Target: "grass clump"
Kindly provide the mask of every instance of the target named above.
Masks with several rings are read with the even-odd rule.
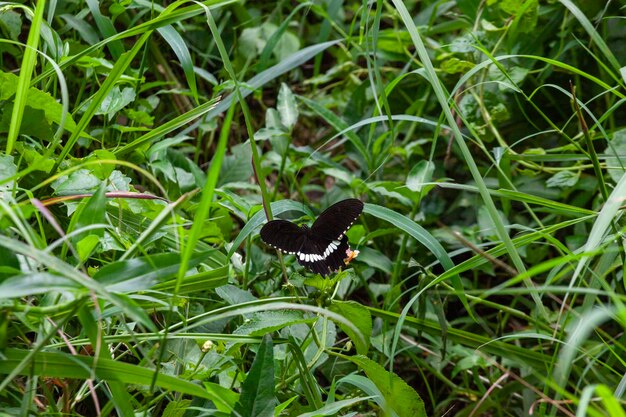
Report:
[[[138,1],[3,3],[0,10],[0,415],[153,416],[412,416],[624,415],[624,251],[621,215],[626,186],[624,157],[626,144],[623,7],[619,2],[525,1],[404,2],[400,1],[250,2],[212,0],[161,4]],[[301,268],[293,256],[277,254],[258,238],[260,226],[274,217],[310,224],[324,208],[349,197],[365,201],[363,213],[346,235],[360,255],[341,271],[323,278]]]

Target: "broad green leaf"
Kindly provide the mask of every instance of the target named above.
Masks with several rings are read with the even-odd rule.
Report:
[[[42,171],[48,174],[54,165],[54,159],[51,157],[44,157],[33,145],[23,142],[17,142],[15,147],[17,152],[23,157],[23,159],[33,171]]]
[[[210,382],[204,382],[203,384],[209,394],[213,397],[212,401],[215,405],[217,409],[225,413],[233,411],[239,398],[238,394],[216,383]]]
[[[76,248],[80,262],[85,262],[88,258],[94,251],[98,245],[100,240],[99,236],[93,235],[88,235],[80,239],[76,244]],[[98,232],[102,231],[102,229],[96,229],[93,231]]]
[[[626,170],[626,129],[621,129],[613,132],[613,137],[609,143],[609,146],[605,149],[607,170],[613,181],[618,182]]]
[[[247,142],[230,147],[230,155],[225,155],[223,161],[217,185],[221,187],[230,183],[243,182],[248,181],[253,174],[253,168],[251,163],[252,153],[249,140]]]
[[[55,194],[60,196],[69,195],[92,193],[96,191],[101,183],[101,181],[87,169],[80,169],[69,174],[69,176],[63,176],[54,181],[50,186],[55,190]]]
[[[118,114],[118,112],[134,101],[136,97],[135,90],[130,87],[125,87],[122,91],[118,86],[114,86],[111,90],[102,100],[99,107],[95,112],[96,115],[106,115],[110,121]],[[89,102],[85,102],[85,106],[89,106]]]
[[[245,28],[240,35],[238,46],[238,52],[243,56],[249,59],[257,56],[264,52],[265,47],[272,36],[279,28],[272,23],[266,22],[260,26],[249,28]],[[300,47],[300,42],[297,36],[287,31],[285,31],[277,42],[273,46],[273,53],[277,60],[283,60],[298,51]]]
[[[474,63],[466,60],[462,60],[455,57],[450,58],[444,61],[440,64],[441,70],[449,74],[464,73],[472,69],[475,65]]]
[[[89,198],[81,202],[75,214],[72,218],[70,226],[68,230],[70,232],[79,230],[95,224],[100,224],[105,223],[105,217],[107,201],[105,194],[105,186],[101,184],[97,191]],[[103,237],[105,231],[101,228],[93,229],[77,234],[72,237],[72,243],[76,244],[84,238],[90,236],[99,237]],[[88,255],[97,243],[91,239],[84,242],[83,253]]]
[[[334,300],[328,309],[342,316],[360,330],[363,338],[357,337],[352,329],[337,320],[336,324],[348,335],[355,345],[357,353],[362,355],[366,355],[368,351],[372,332],[372,319],[369,310],[359,303],[352,301],[343,302],[345,301]]]
[[[235,334],[258,336],[264,335],[294,324],[304,323],[313,321],[315,319],[309,318],[305,318],[301,311],[287,310],[282,311],[268,311],[255,313],[233,332]]]
[[[283,126],[290,130],[295,126],[299,114],[295,98],[292,92],[286,84],[282,82],[278,97],[277,109],[280,114],[281,121]]]
[[[380,391],[385,399],[387,407],[397,413],[399,417],[426,417],[426,413],[423,401],[414,389],[410,387],[407,383],[394,373],[390,373],[377,363],[366,357],[361,355],[350,357],[345,357],[361,368]]]
[[[273,417],[275,407],[277,403],[274,393],[274,367],[273,344],[270,336],[266,335],[259,346],[255,358],[243,384],[240,398],[235,410],[239,415],[249,417]],[[237,416],[234,412],[231,416]]]
[[[407,186],[411,191],[419,193],[425,186],[424,184],[431,182],[435,166],[433,162],[425,160],[421,160],[412,168],[408,175],[406,183]],[[433,186],[431,185],[425,187],[430,188]]]
[[[14,162],[14,157],[9,155],[4,154],[0,154],[0,180],[8,179],[9,178],[14,177],[17,171],[17,167]],[[14,188],[14,181],[10,181],[0,185],[0,191],[2,192],[6,192]],[[0,198],[5,199],[7,198],[1,193],[0,194]]]
[[[114,171],[115,165],[108,163],[99,163],[94,165],[90,165],[90,171],[100,179],[104,180],[110,177]],[[113,161],[116,160],[115,154],[106,149],[96,149],[89,154],[83,161],[98,161],[109,160]],[[116,178],[122,173],[118,171],[117,172],[111,181],[115,183]],[[122,188],[116,188],[115,191],[128,191],[128,187]]]
[[[183,417],[183,416],[187,410],[191,405],[192,401],[188,399],[179,399],[181,400],[176,400],[169,402],[163,411],[162,417]]]
[[[480,231],[481,236],[492,239],[497,240],[497,234],[495,224],[489,212],[485,206],[481,206],[478,211],[478,224]],[[500,217],[500,219],[504,225],[508,226],[508,221],[505,215],[499,210],[497,210],[497,213]]]
[[[22,27],[22,22],[21,15],[15,11],[9,10],[5,10],[2,12],[0,12],[0,32],[8,35],[8,38],[14,41],[17,41],[21,31]]]
[[[26,105],[33,109],[42,110],[45,114],[45,118],[50,122],[60,124],[62,117],[63,105],[49,94],[34,87],[30,87],[28,91]],[[0,71],[0,101],[7,100],[15,95],[18,81],[18,77],[13,74]],[[71,132],[75,129],[76,125],[70,114],[66,116],[64,127]]]
[[[33,108],[27,104],[23,110],[23,122],[20,127],[19,134],[24,135],[33,136],[44,141],[50,141],[53,136],[53,132],[49,123],[45,117],[45,114],[42,110]],[[9,104],[4,107],[0,121],[0,133],[5,133],[9,132],[11,124],[11,119],[13,104]]]
[[[386,273],[391,273],[393,262],[384,254],[382,252],[367,246],[360,246],[359,249],[361,253],[359,257],[358,256],[358,261],[362,262],[369,266],[377,269],[382,271]]]
[[[558,188],[570,188],[574,186],[578,182],[580,174],[579,171],[560,171],[554,175],[547,180],[545,184],[549,187]]]

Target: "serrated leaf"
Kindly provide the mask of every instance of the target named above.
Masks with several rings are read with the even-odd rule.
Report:
[[[49,94],[31,86],[28,91],[26,105],[33,109],[44,111],[46,120],[58,124],[62,121],[63,105]],[[6,100],[15,95],[19,78],[15,74],[0,72],[0,100]],[[65,123],[65,128],[72,133],[75,129],[76,125],[70,114],[66,114]]]
[[[95,165],[90,165],[89,170],[101,180],[107,179],[110,176],[114,169],[116,165],[110,164],[99,163]],[[87,161],[117,160],[116,156],[108,150],[104,149],[97,149],[88,154],[90,155],[83,160]]]
[[[17,142],[15,147],[17,151],[21,154],[25,162],[28,164],[29,168],[35,171],[41,171],[49,173],[55,163],[54,159],[50,157],[44,158],[44,156],[37,151],[32,145],[22,142]]]
[[[427,417],[423,401],[416,391],[397,375],[388,371],[377,363],[362,355],[357,356],[349,357],[346,358],[361,368],[381,392],[386,402],[387,407],[396,412],[399,417]]]
[[[182,417],[191,404],[191,400],[185,399],[177,400],[169,402],[163,411],[162,417]]]
[[[51,187],[55,190],[55,194],[60,196],[68,195],[92,193],[96,191],[101,182],[96,176],[86,169],[81,169],[72,173],[68,176],[62,176],[51,184]]]
[[[346,302],[335,300],[328,309],[342,316],[352,323],[362,333],[362,338],[355,334],[353,330],[340,321],[335,322],[341,329],[345,333],[348,335],[355,345],[358,354],[365,355],[369,348],[369,344],[372,331],[372,319],[369,310],[357,302],[351,301]]]
[[[111,89],[108,95],[104,98],[95,114],[98,115],[106,115],[110,121],[122,109],[135,100],[136,94],[134,89],[130,87],[126,87],[122,90],[116,86]]]

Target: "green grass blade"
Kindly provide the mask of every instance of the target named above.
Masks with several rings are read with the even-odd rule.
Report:
[[[43,22],[43,16],[46,2],[43,0],[38,0],[36,4],[28,36],[27,43],[21,65],[19,78],[11,119],[9,130],[7,137],[6,153],[11,154],[20,131],[25,108],[32,75],[36,64],[40,33]]]
[[[118,59],[98,91],[91,99],[90,104],[77,124],[76,130],[70,137],[58,156],[55,166],[51,172],[55,172],[61,163],[69,153],[85,130],[103,101],[119,80],[131,64],[133,60],[142,48],[144,44],[149,38],[151,33],[149,32],[143,34],[135,43],[132,49],[122,54],[119,60]]]

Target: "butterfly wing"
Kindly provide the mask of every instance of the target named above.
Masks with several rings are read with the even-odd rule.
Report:
[[[344,260],[346,256],[346,252],[349,247],[347,238],[344,234],[341,239],[335,240],[326,239],[312,234],[305,242],[301,249],[296,254],[296,258],[299,263],[306,268],[314,272],[325,276],[332,272],[336,271],[341,267],[345,265]]]
[[[357,199],[346,199],[335,204],[326,209],[316,220],[312,225],[311,230],[314,235],[325,238],[329,240],[340,240],[343,236],[360,215],[363,209],[363,202]]]
[[[262,240],[269,245],[286,253],[293,254],[297,254],[303,246],[307,239],[306,232],[301,228],[292,222],[284,220],[272,220],[265,224],[260,231],[260,235]]]

